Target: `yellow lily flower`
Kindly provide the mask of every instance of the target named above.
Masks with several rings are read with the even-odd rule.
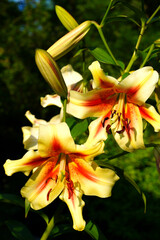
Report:
[[[153,126],[156,132],[160,130],[160,115],[156,111],[154,107],[145,103],[154,90],[159,77],[158,73],[151,68],[153,67],[144,67],[133,72],[131,74],[121,81],[109,76],[106,76],[101,68],[99,63],[96,61],[91,64],[89,68],[92,73],[94,80],[93,84],[95,89],[85,94],[74,91],[70,91],[70,96],[69,103],[67,107],[67,112],[80,119],[91,117],[99,117],[94,121],[92,122],[90,136],[88,141],[92,141],[92,139],[98,137],[102,134],[102,139],[107,138],[107,134],[111,131],[116,141],[122,149],[129,152],[139,148],[144,148],[143,135],[143,128],[142,117]]]
[[[93,161],[93,158],[103,152],[104,145],[104,141],[97,142],[93,141],[93,145],[88,143],[81,145],[75,144],[70,132],[69,128],[66,123],[57,123],[59,124],[45,123],[41,124],[39,120],[39,127],[37,143],[37,150],[30,150],[20,159],[15,161],[7,160],[4,165],[5,173],[9,176],[16,172],[22,171],[28,176],[32,170],[33,172],[31,176],[25,185],[21,190],[21,193],[23,197],[28,199],[32,208],[36,210],[40,209],[46,206],[59,196],[61,200],[65,201],[71,213],[73,221],[73,227],[75,230],[82,231],[85,227],[85,222],[82,215],[82,210],[85,203],[82,199],[82,195],[92,195],[104,198],[109,197],[113,186],[118,177],[112,170],[101,168]],[[31,144],[29,144],[29,150],[30,148]]]

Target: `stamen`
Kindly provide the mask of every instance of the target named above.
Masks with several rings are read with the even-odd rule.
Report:
[[[112,119],[116,113],[116,110],[114,110],[113,112],[112,110],[111,117]]]
[[[121,130],[116,131],[117,133],[122,134],[125,130],[125,126],[123,126]]]
[[[109,118],[110,117],[105,117],[107,118],[104,118],[103,123],[101,120],[101,122],[104,129],[105,124],[105,120],[106,122]]]
[[[111,134],[111,129],[110,131],[111,125],[109,123],[106,127],[106,132],[109,134]]]

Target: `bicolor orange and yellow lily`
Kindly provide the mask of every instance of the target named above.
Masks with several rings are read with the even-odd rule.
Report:
[[[115,139],[122,149],[129,152],[139,148],[144,148],[143,135],[143,125],[142,118],[149,122],[154,127],[155,131],[160,131],[160,115],[156,111],[154,107],[146,103],[145,103],[154,90],[159,78],[158,73],[151,67],[144,67],[133,72],[128,76],[122,80],[107,76],[101,68],[99,62],[95,60],[89,67],[90,70],[93,76],[93,85],[95,89],[90,91],[87,93],[81,93],[74,91],[70,91],[70,96],[67,111],[74,116],[81,119],[89,117],[99,117],[91,123],[90,137],[88,141],[100,136],[100,132],[103,137],[112,132]]]
[[[82,211],[84,204],[82,197],[83,194],[88,195],[95,195],[104,198],[110,196],[113,185],[118,178],[116,174],[112,170],[101,168],[93,161],[93,158],[103,152],[104,145],[104,141],[95,142],[95,140],[91,146],[86,140],[86,143],[82,145],[75,144],[67,124],[63,122],[63,123],[54,124],[51,122],[36,121],[35,117],[29,113],[28,114],[32,121],[36,122],[36,127],[34,124],[34,131],[28,128],[26,132],[30,131],[30,137],[26,136],[25,137],[26,131],[23,131],[24,137],[27,141],[26,147],[28,148],[28,151],[21,159],[13,161],[8,159],[4,165],[5,172],[9,176],[16,172],[23,172],[28,176],[32,170],[33,172],[31,176],[25,185],[21,190],[21,193],[23,197],[28,199],[32,208],[36,210],[43,208],[49,204],[60,195],[60,199],[66,202],[71,213],[73,221],[73,228],[80,231],[84,229],[85,225],[85,222],[82,215]],[[37,138],[37,145],[35,142]],[[33,133],[34,141],[32,137]]]

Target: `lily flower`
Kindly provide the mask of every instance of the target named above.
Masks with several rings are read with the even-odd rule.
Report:
[[[37,144],[37,150],[29,150],[21,159],[13,161],[11,160],[7,160],[4,165],[5,173],[9,176],[17,172],[23,172],[28,176],[32,170],[33,172],[31,176],[25,185],[21,190],[21,193],[23,197],[28,199],[32,208],[36,210],[43,208],[52,202],[57,196],[67,204],[72,216],[73,222],[73,227],[75,230],[82,231],[86,225],[82,215],[82,209],[85,204],[82,199],[82,195],[92,195],[104,198],[109,197],[113,186],[118,177],[112,170],[99,167],[92,159],[103,152],[104,145],[104,141],[96,142],[94,140],[94,146],[87,143],[80,145],[75,144],[70,132],[68,125],[64,122],[63,123],[55,124],[50,123],[46,124],[39,124],[39,130]]]
[[[81,93],[74,91],[70,91],[70,97],[67,109],[67,112],[80,119],[91,117],[99,117],[92,122],[90,135],[92,139],[101,134],[106,136],[112,132],[115,139],[121,148],[126,151],[132,151],[135,149],[144,148],[143,135],[143,125],[142,118],[149,122],[153,126],[155,131],[160,131],[160,116],[157,112],[154,107],[146,103],[145,103],[154,90],[159,77],[158,73],[151,67],[147,66],[130,73],[131,74],[121,81],[109,76],[106,76],[100,66],[99,62],[95,61],[89,67],[94,79],[94,84],[95,89],[90,91],[87,93]]]

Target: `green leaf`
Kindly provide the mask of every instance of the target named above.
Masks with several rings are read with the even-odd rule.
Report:
[[[75,138],[85,132],[88,128],[88,122],[86,118],[85,120],[84,120],[80,122],[75,125],[74,126],[71,130],[71,134],[73,138]]]
[[[70,129],[76,121],[77,120],[73,117],[67,117],[66,120],[66,122],[69,127]]]
[[[16,205],[24,208],[25,204],[24,206],[24,200],[20,197],[16,195],[12,194],[0,194],[0,201],[7,203]],[[38,210],[40,211],[35,211],[31,209],[32,213],[34,211],[36,213],[44,219],[46,223],[48,223],[48,219],[47,215],[42,212],[44,211]]]
[[[146,18],[144,12],[135,7],[128,2],[129,1],[123,0],[119,0],[119,2],[123,3],[125,7],[126,7],[133,11],[137,16],[138,17],[140,18],[138,19]]]
[[[27,198],[26,200],[25,198],[25,218],[27,218],[29,210],[30,210],[30,203]]]
[[[104,49],[100,48],[96,47],[98,48],[96,48],[92,50],[90,50],[90,53],[99,61],[103,63],[114,65],[116,65],[117,66],[112,58]],[[125,66],[123,62],[122,61],[118,61],[119,64],[122,69],[124,69]]]
[[[48,239],[49,240],[54,240],[52,239],[63,234],[69,233],[73,231],[73,229],[71,225],[63,224],[58,225],[54,226],[53,230],[52,230]]]
[[[145,195],[141,190],[134,180],[127,174],[123,171],[125,170],[123,170],[108,163],[105,162],[107,161],[102,160],[98,160],[95,162],[99,163],[97,164],[108,168],[114,171],[120,178],[121,179],[123,179],[129,182],[136,190],[140,195],[143,201],[144,205],[144,212],[146,212],[146,199]]]
[[[133,17],[129,17],[125,15],[119,15],[117,16],[113,16],[106,18],[106,23],[110,23],[114,21],[119,21],[117,22],[122,21],[130,21],[134,23],[138,26],[140,26],[140,25]]]
[[[25,225],[18,221],[13,220],[9,220],[5,222],[11,233],[16,239],[23,240],[34,240],[34,238],[30,231],[29,230]]]
[[[95,240],[107,240],[106,238],[99,228],[93,223],[91,222],[93,221],[89,221],[86,226],[85,229],[86,232]]]
[[[19,206],[24,207],[24,202],[22,198],[16,195],[12,194],[0,194],[0,201],[7,203],[9,203],[14,204]]]

